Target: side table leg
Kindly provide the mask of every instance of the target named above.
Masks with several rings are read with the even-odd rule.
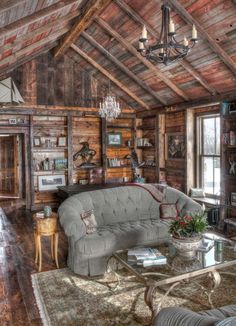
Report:
[[[53,261],[55,259],[54,252],[54,235],[51,235],[51,254]]]
[[[41,272],[42,266],[42,255],[41,240],[41,236],[39,235],[37,235],[37,243],[38,247],[39,259],[39,272]]]
[[[35,248],[35,264],[39,263],[38,262],[38,257],[39,259],[38,254],[38,247],[37,234],[38,233],[34,232],[34,236]]]
[[[57,233],[59,232],[55,233],[54,238],[55,236],[54,243],[55,254],[54,257],[55,255],[55,260],[57,268],[59,268],[58,259],[58,241],[59,233]]]

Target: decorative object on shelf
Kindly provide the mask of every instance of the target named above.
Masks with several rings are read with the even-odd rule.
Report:
[[[221,103],[221,114],[224,115],[228,115],[229,113],[229,111],[230,103],[226,101],[222,102]]]
[[[81,159],[84,161],[78,166],[85,168],[89,168],[95,166],[95,164],[93,163],[91,163],[92,158],[96,155],[96,151],[92,149],[89,148],[89,143],[87,142],[81,142],[82,148],[77,152],[73,155],[73,160],[76,161],[77,159]]]
[[[40,147],[41,146],[41,142],[40,137],[34,137],[34,146],[36,147]]]
[[[139,42],[139,47],[138,52],[144,57],[153,63],[162,63],[167,65],[185,57],[189,52],[191,48],[193,48],[198,41],[197,34],[197,30],[193,24],[192,31],[192,37],[190,40],[190,44],[185,36],[182,43],[178,42],[175,37],[176,33],[174,24],[170,16],[170,8],[167,1],[165,0],[161,8],[162,12],[162,21],[161,30],[159,38],[155,44],[149,45],[148,44],[147,30],[144,24],[142,32]]]
[[[222,138],[222,143],[225,145],[229,144],[229,138],[230,140],[229,133],[227,132],[225,133],[223,133]]]
[[[233,146],[236,145],[236,131],[232,130],[229,132],[229,145]]]
[[[54,160],[54,164],[55,170],[65,170],[67,167],[67,159],[65,158],[55,158]]]
[[[236,193],[235,192],[231,192],[231,204],[232,206],[236,206]]]
[[[88,184],[88,179],[80,179],[79,182],[79,184],[84,185]]]
[[[16,124],[17,122],[16,118],[13,118],[9,119],[9,124]]]
[[[229,175],[235,175],[236,173],[236,169],[235,171],[236,167],[236,161],[229,159],[230,168],[229,169]]]
[[[51,148],[55,148],[57,143],[57,137],[53,137],[47,136],[49,137],[40,137],[40,143],[42,147],[47,149]]]
[[[166,159],[184,159],[186,150],[185,137],[182,133],[169,133],[171,134],[166,134],[166,140],[165,144],[166,154]]]
[[[112,146],[121,146],[122,144],[122,134],[119,132],[115,132],[117,133],[108,133],[107,136],[107,145]]]
[[[141,167],[146,163],[144,162],[139,162],[137,154],[135,150],[132,150],[131,155],[129,155],[129,154],[125,156],[125,158],[130,160],[131,162],[131,167],[133,174],[133,178],[134,180],[140,176],[137,173],[137,169]]]
[[[56,190],[58,186],[65,186],[65,175],[46,175],[42,176],[38,176],[38,187],[39,191]]]
[[[203,213],[199,212],[201,213],[188,214],[182,217],[178,216],[170,223],[169,232],[172,236],[172,242],[175,247],[180,255],[185,257],[190,258],[194,257],[197,249],[201,242],[202,234],[206,230],[208,226],[207,219],[207,215],[204,211]]]
[[[52,213],[52,210],[51,206],[44,206],[44,216],[46,217],[50,217]]]
[[[66,145],[66,138],[67,137],[61,136],[59,137],[58,138],[58,142],[57,146],[61,147],[65,147]]]
[[[139,147],[151,147],[153,146],[151,142],[150,144],[149,138],[137,138],[136,141],[136,146]]]

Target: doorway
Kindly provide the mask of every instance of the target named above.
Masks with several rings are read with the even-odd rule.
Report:
[[[23,134],[0,134],[0,199],[20,199],[24,197],[23,189],[24,189],[23,185],[24,181],[23,162],[22,148],[23,142]]]

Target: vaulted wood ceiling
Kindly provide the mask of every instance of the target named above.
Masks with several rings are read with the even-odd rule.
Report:
[[[137,52],[138,42],[143,23],[147,26],[150,44],[157,38],[160,32],[162,0],[88,0],[66,0],[62,1],[54,0],[0,0],[0,76],[46,51],[52,50],[56,58],[63,54],[70,56],[98,80],[111,79],[112,90],[123,97],[128,104],[138,110],[147,109],[184,102],[209,98],[234,92],[236,88],[236,5],[234,0],[169,0],[172,10],[171,15],[176,27],[178,40],[183,40],[184,36],[191,38],[191,23],[195,24],[198,30],[200,41],[184,60],[168,66],[151,64]]]

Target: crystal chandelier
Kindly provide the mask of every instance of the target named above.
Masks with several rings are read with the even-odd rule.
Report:
[[[185,36],[183,42],[184,43],[179,43],[175,38],[176,33],[174,24],[170,17],[170,8],[166,1],[161,7],[162,13],[162,22],[160,36],[158,41],[157,39],[157,43],[149,46],[148,44],[147,31],[146,26],[143,26],[142,34],[139,40],[139,47],[138,52],[140,52],[142,56],[146,58],[153,63],[162,63],[166,65],[176,61],[185,57],[198,41],[197,35],[197,31],[194,24],[192,30],[192,37],[189,42]]]
[[[100,107],[99,112],[100,116],[110,122],[111,121],[114,119],[115,119],[120,115],[121,111],[119,102],[117,101],[115,96],[114,95],[110,95],[110,91],[109,94],[105,97],[104,97],[102,102],[100,102]]]

